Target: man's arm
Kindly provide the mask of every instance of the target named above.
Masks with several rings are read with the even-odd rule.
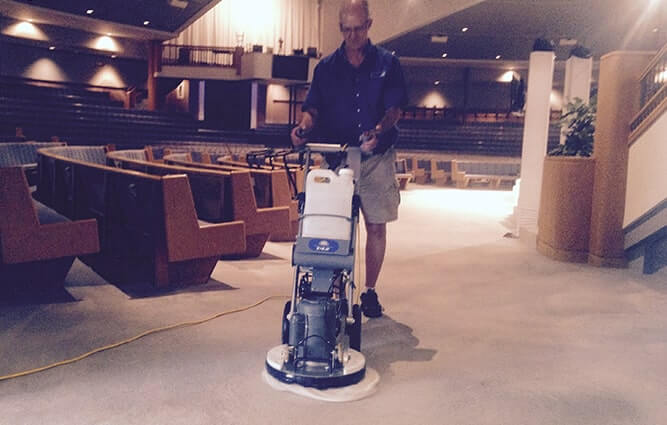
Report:
[[[294,146],[299,146],[305,143],[306,139],[305,135],[309,133],[312,129],[315,126],[318,114],[317,110],[313,108],[309,108],[309,109],[303,112],[301,121],[299,125],[293,128],[291,135],[291,141]]]
[[[378,135],[383,133],[394,127],[399,120],[401,115],[401,111],[400,107],[394,106],[387,109],[383,117],[380,121],[375,127],[375,131]]]
[[[372,152],[379,143],[379,135],[394,127],[400,118],[401,114],[401,109],[398,107],[390,107],[385,113],[383,117],[375,127],[375,129],[364,132],[363,139],[365,140],[361,145],[361,150],[368,153]]]

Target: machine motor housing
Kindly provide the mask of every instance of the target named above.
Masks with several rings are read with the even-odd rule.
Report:
[[[338,314],[341,302],[336,300],[332,300],[329,296],[315,296],[308,298],[304,298],[296,305],[296,311],[290,319],[289,345],[295,347],[295,361],[304,360],[326,362],[330,362],[337,340],[336,332],[339,328],[336,323],[339,319]]]

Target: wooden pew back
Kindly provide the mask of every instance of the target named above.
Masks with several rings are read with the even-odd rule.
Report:
[[[112,282],[146,281],[158,286],[192,284],[206,282],[220,255],[244,252],[244,223],[236,222],[201,227],[198,223],[187,175],[179,174],[161,176],[82,161],[86,156],[70,151],[44,149],[39,152],[44,175],[38,188],[40,195],[49,200],[66,216],[96,217],[100,220],[102,252],[88,261],[96,270]],[[69,154],[77,158],[64,156]]]

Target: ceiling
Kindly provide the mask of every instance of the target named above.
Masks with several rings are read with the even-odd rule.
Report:
[[[147,38],[164,39],[171,38],[219,2],[221,0],[0,0],[0,12],[17,19],[25,19],[29,16],[45,23],[67,26],[99,33],[111,32],[135,38]]]
[[[416,29],[380,43],[402,57],[442,59],[443,52],[447,54],[446,60],[454,61],[478,60],[527,61],[536,37],[543,37],[554,41],[557,59],[566,59],[572,47],[571,43],[580,43],[591,49],[596,59],[608,52],[621,49],[644,50],[657,50],[667,42],[667,0],[487,0]],[[17,19],[35,18],[39,22],[97,33],[112,33],[118,36],[139,39],[170,39],[222,0],[0,0],[0,14]],[[433,36],[439,36],[447,42],[432,42]],[[570,44],[560,45],[561,40],[569,40]],[[95,10],[92,14],[85,13],[89,9]]]
[[[528,60],[535,39],[544,37],[555,42],[556,59],[567,59],[572,45],[560,45],[561,40],[571,43],[577,42],[590,49],[596,58],[615,50],[657,50],[667,42],[667,0],[488,0],[438,20],[421,28],[380,43],[401,57],[442,58],[443,53],[447,53],[446,59],[496,60],[496,55],[502,60]],[[444,36],[448,40],[444,43],[432,42],[432,36]]]

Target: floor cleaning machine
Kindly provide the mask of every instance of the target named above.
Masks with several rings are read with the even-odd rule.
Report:
[[[354,190],[360,167],[361,153],[359,147],[343,147],[338,145],[306,143],[304,153],[304,193],[299,194],[299,231],[292,251],[293,285],[291,300],[286,303],[282,317],[282,344],[269,350],[265,364],[267,373],[281,382],[319,389],[338,388],[356,384],[364,378],[366,371],[366,361],[361,351],[361,307],[354,303],[356,242],[359,222],[359,202]],[[326,155],[328,165],[338,169],[309,169],[313,153]]]

